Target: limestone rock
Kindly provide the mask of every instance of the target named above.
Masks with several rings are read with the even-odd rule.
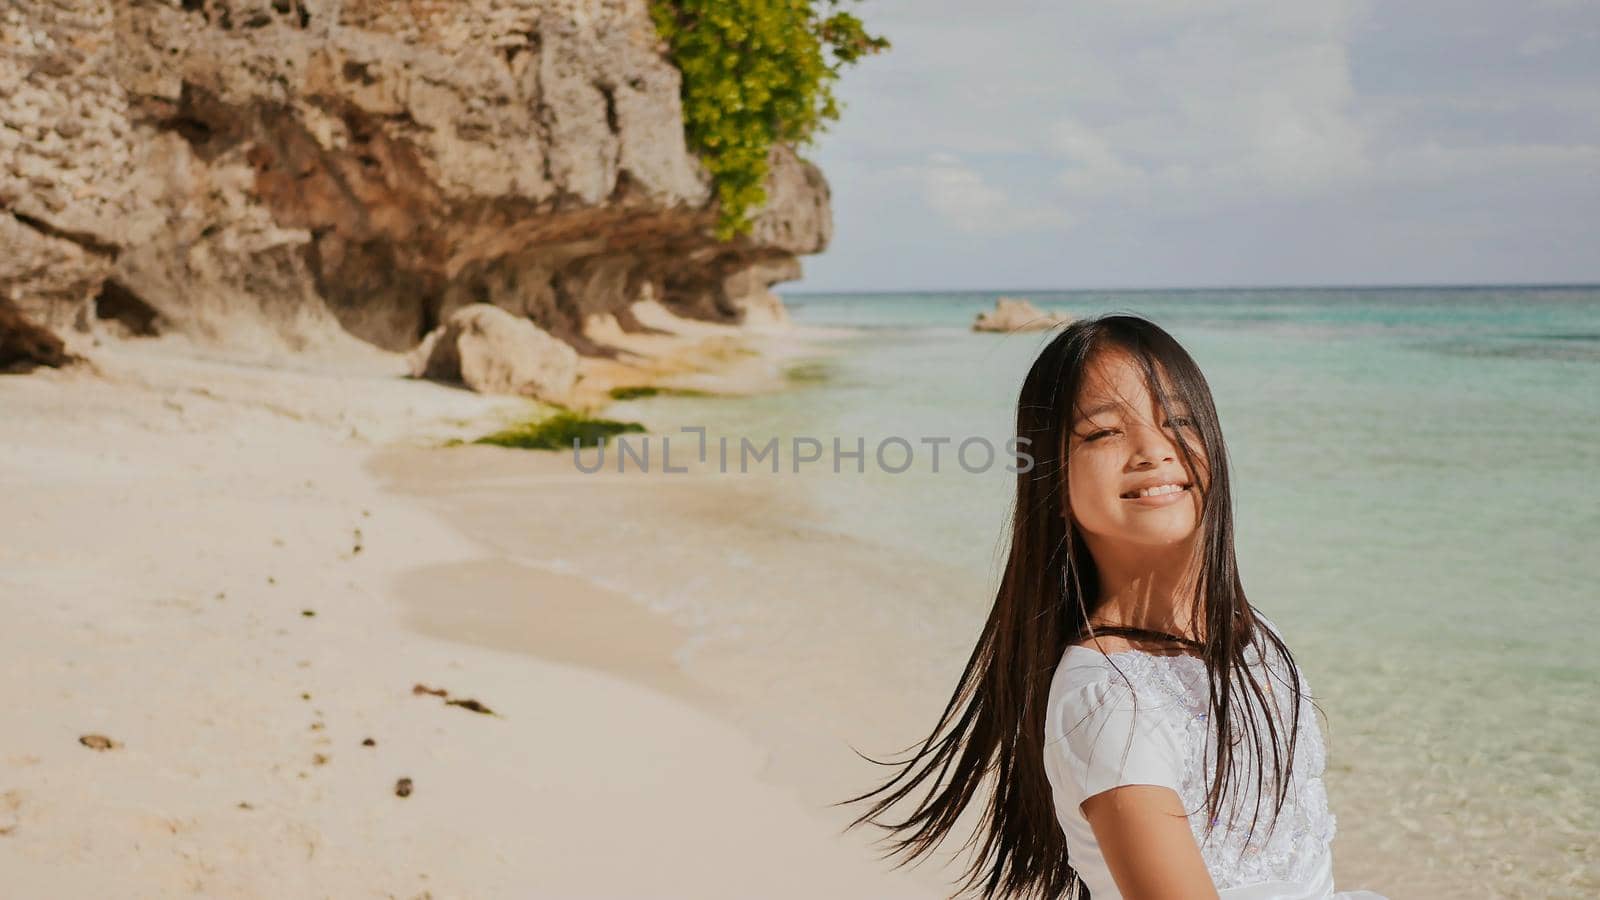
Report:
[[[783,255],[764,260],[755,260],[745,267],[727,276],[723,285],[723,291],[741,311],[741,321],[747,324],[774,327],[787,326],[791,321],[781,299],[768,289],[774,283],[798,279],[800,275],[800,263],[792,256]]]
[[[67,352],[64,343],[58,336],[26,319],[16,305],[0,297],[0,373],[26,373],[40,366],[60,367],[74,360],[73,356]]]
[[[651,23],[646,0],[206,0],[7,0],[0,22],[0,240],[13,254],[0,262],[0,290],[40,325],[128,334],[175,332],[222,350],[307,349],[357,340],[404,352],[458,308],[483,301],[530,320],[584,354],[607,353],[581,333],[589,316],[612,314],[625,324],[629,305],[647,296],[683,315],[740,323],[749,312],[776,319],[770,279],[799,277],[795,256],[824,250],[833,233],[828,188],[820,172],[786,146],[772,149],[767,205],[755,213],[750,235],[727,243],[715,241],[716,206],[709,173],[687,147],[682,122],[681,81]]]
[[[1003,332],[1048,330],[1073,321],[1073,316],[1062,312],[1043,312],[1025,298],[999,297],[994,310],[980,311],[973,325],[973,330]]]
[[[528,320],[486,303],[471,304],[454,312],[446,323],[430,333],[409,357],[413,376],[446,381],[459,381],[477,392],[528,396],[561,403],[571,392],[578,375],[578,354],[571,346],[555,338]]]

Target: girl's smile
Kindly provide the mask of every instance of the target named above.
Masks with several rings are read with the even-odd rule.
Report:
[[[1142,495],[1137,491],[1122,495],[1123,500],[1139,507],[1150,508],[1162,508],[1174,505],[1185,500],[1193,488],[1181,481],[1168,481],[1161,483],[1169,486],[1160,489],[1156,492]]]

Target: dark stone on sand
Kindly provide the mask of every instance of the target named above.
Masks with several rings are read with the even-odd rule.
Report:
[[[461,707],[479,713],[489,715],[496,715],[492,710],[474,699],[446,699],[447,705],[452,705]]]

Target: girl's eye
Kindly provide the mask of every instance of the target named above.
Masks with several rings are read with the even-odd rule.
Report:
[[[1108,429],[1102,429],[1086,436],[1084,441],[1094,441],[1100,438],[1100,437],[1114,433],[1114,430]]]
[[[1192,426],[1194,424],[1192,419],[1188,417],[1183,417],[1179,416],[1169,420],[1169,424],[1178,424],[1184,427]]]

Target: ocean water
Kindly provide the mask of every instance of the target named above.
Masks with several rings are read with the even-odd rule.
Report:
[[[1481,288],[1207,290],[1026,293],[1035,305],[1080,316],[1116,311],[1144,314],[1172,332],[1195,355],[1212,388],[1231,456],[1237,547],[1246,592],[1283,627],[1327,718],[1330,796],[1340,827],[1335,849],[1339,887],[1369,887],[1395,897],[1600,897],[1600,402],[1600,288]],[[794,365],[795,390],[741,399],[665,398],[641,402],[643,410],[755,443],[780,438],[782,469],[811,510],[788,525],[856,537],[970,572],[990,592],[997,580],[1015,475],[1005,469],[1020,379],[1049,334],[974,334],[969,325],[998,293],[785,295],[796,322],[847,329],[823,354]],[[798,436],[820,441],[823,458],[791,472],[790,442]],[[862,441],[865,472],[849,457],[834,471],[833,440],[849,451]],[[981,613],[993,594],[939,599]],[[935,472],[929,441],[945,440]],[[967,440],[969,472],[954,455]],[[983,441],[998,452],[987,464]]]

